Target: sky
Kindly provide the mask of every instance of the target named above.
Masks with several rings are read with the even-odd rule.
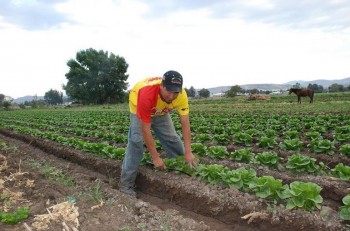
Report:
[[[339,79],[350,77],[350,0],[214,0],[25,0],[0,0],[0,94],[16,98],[28,95],[42,96],[51,89],[63,92],[62,85],[68,83],[65,75],[69,70],[67,63],[69,59],[75,59],[77,52],[91,48],[106,51],[125,58],[128,65],[128,82],[130,87],[143,78],[153,76],[161,76],[168,70],[177,70],[184,77],[184,87],[197,89],[248,84],[270,83],[281,84],[294,80]]]

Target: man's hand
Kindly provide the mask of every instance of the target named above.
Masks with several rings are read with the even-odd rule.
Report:
[[[155,158],[153,158],[153,163],[155,168],[158,169],[162,170],[166,170],[166,166],[163,161],[162,158],[160,158],[159,156]]]
[[[192,153],[192,152],[189,153],[184,155],[185,162],[188,164],[191,169],[196,166],[196,162],[195,157]]]

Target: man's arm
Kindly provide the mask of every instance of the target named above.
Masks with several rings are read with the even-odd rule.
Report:
[[[185,152],[184,156],[185,160],[189,165],[191,167],[195,166],[196,165],[195,161],[195,157],[192,153],[191,148],[191,133],[190,124],[189,115],[180,115],[180,120],[182,127],[182,134],[184,142],[185,148]]]
[[[151,123],[146,123],[142,121],[141,122],[141,126],[143,138],[148,149],[152,157],[153,163],[155,167],[165,171],[166,167],[163,161],[160,157],[157,150],[156,151],[155,142],[151,132]]]

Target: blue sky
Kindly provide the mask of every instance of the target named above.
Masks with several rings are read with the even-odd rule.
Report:
[[[140,0],[2,0],[0,4],[0,81],[0,93],[15,98],[27,95],[43,95],[50,89],[62,91],[62,84],[67,83],[65,75],[68,71],[67,61],[75,56],[78,51],[90,48],[107,51],[124,57],[129,65],[128,73],[130,86],[146,76],[160,76],[169,69],[178,70],[183,75],[185,87],[205,88],[256,83],[283,83],[294,80],[337,79],[350,77],[350,0],[305,0],[301,1],[289,0],[194,0],[190,1],[178,0],[156,0],[152,1]]]

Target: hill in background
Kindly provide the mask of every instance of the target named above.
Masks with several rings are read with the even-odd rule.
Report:
[[[350,77],[347,78],[334,80],[316,79],[318,80],[306,81],[300,80],[290,81],[286,83],[282,84],[251,84],[239,85],[241,88],[249,90],[252,89],[256,89],[268,91],[273,91],[286,90],[290,88],[297,83],[301,83],[299,84],[303,87],[307,87],[309,84],[313,84],[322,85],[326,90],[330,85],[334,84],[338,84],[346,86],[350,85]],[[20,104],[25,102],[26,101],[30,102],[33,100],[43,100],[45,96],[25,96],[13,100],[13,104],[14,103]],[[236,84],[229,86],[222,86],[218,87],[208,88],[211,94],[223,93],[229,90],[229,89]],[[195,89],[198,91],[201,89]]]
[[[307,87],[309,84],[313,84],[322,85],[326,90],[330,85],[334,84],[338,84],[346,86],[350,85],[350,77],[347,78],[335,80],[329,80],[321,79],[309,81],[298,80],[292,81],[282,84],[252,84],[238,85],[242,88],[248,90],[253,89],[257,89],[261,90],[270,91],[287,90],[297,83],[301,83],[299,84],[303,87]],[[211,88],[208,88],[211,94],[223,93],[229,90],[233,85],[231,86],[223,86]]]

